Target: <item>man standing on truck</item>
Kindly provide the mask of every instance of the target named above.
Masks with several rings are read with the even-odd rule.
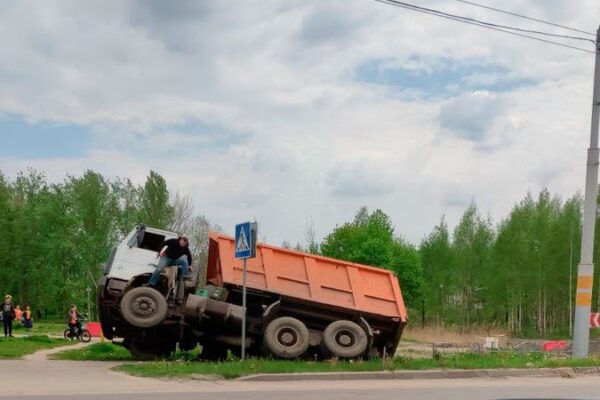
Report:
[[[160,259],[159,260],[158,266],[152,275],[148,283],[143,286],[155,286],[158,281],[160,275],[165,268],[172,265],[181,267],[181,272],[184,279],[187,277],[189,267],[192,263],[192,257],[189,248],[189,240],[186,235],[181,235],[176,239],[170,239],[165,241],[159,254]]]

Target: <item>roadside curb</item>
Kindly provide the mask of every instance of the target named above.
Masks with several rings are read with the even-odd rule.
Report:
[[[566,367],[562,368],[547,368],[531,369],[525,368],[460,370],[455,369],[441,370],[413,370],[391,371],[362,372],[304,373],[276,374],[259,374],[242,377],[235,379],[238,381],[261,382],[296,381],[328,381],[351,380],[406,380],[429,379],[453,379],[486,378],[531,377],[573,377],[579,375],[585,375],[600,374],[600,367]]]

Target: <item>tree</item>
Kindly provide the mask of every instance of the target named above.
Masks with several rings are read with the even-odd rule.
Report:
[[[450,235],[443,215],[439,223],[434,229],[421,243],[419,249],[422,264],[424,280],[424,296],[428,312],[437,315],[437,321],[438,325],[444,324],[445,316],[444,304],[448,302],[445,298],[444,293],[448,294],[450,287],[450,274],[453,269],[453,255],[451,247]]]
[[[190,196],[181,194],[177,192],[172,202],[173,218],[170,224],[169,229],[175,232],[183,233],[188,232],[193,224],[194,210],[193,202]]]
[[[475,319],[479,319],[475,314],[479,313],[483,306],[484,293],[487,289],[483,284],[484,278],[490,267],[490,256],[494,238],[493,228],[490,220],[484,220],[479,214],[476,206],[473,202],[465,211],[454,231],[452,245],[453,261],[452,280],[457,290],[454,299],[454,303],[460,306],[461,324],[468,325]]]
[[[377,266],[394,271],[401,279],[404,296],[410,303],[420,295],[422,283],[422,271],[418,253],[415,249],[400,238],[394,236],[394,230],[389,216],[380,210],[376,210],[370,214],[365,206],[357,211],[353,221],[344,224],[340,227],[335,228],[333,232],[326,236],[320,247],[323,255],[331,257],[364,264]]]
[[[380,210],[376,210],[370,215],[366,207],[362,207],[357,213],[353,222],[346,223],[340,227],[336,228],[333,232],[326,237],[321,245],[321,250],[324,256],[343,259],[354,262],[378,266],[383,266],[387,264],[391,257],[393,242],[393,228],[388,216]]]
[[[319,244],[316,239],[314,224],[311,218],[310,220],[307,220],[305,228],[304,235],[305,246],[304,251],[313,254],[320,254]]]
[[[405,302],[415,307],[419,300],[423,299],[424,281],[423,276],[423,272],[420,255],[417,249],[411,244],[400,238],[396,238],[393,246],[390,260],[386,266],[396,273],[400,282]]]
[[[139,220],[144,222],[146,225],[161,229],[166,229],[172,224],[174,213],[173,207],[169,201],[169,194],[166,182],[163,177],[154,171],[150,171],[143,188],[141,192],[141,199]]]
[[[133,227],[142,222],[141,207],[141,197],[142,189],[132,183],[130,179],[122,179],[118,178],[111,183],[111,191],[116,199],[116,206],[117,204],[115,227],[118,234],[122,237],[128,234]]]

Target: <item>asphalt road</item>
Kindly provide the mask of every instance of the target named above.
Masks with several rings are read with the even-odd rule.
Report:
[[[134,392],[122,393],[112,390],[110,382],[105,382],[105,393],[91,395],[82,393],[66,395],[62,394],[44,395],[8,396],[9,398],[26,399],[57,399],[65,400],[85,399],[96,400],[133,399],[156,400],[160,399],[183,400],[217,399],[222,400],[271,400],[338,399],[349,400],[353,399],[394,400],[402,399],[413,400],[434,400],[529,399],[600,399],[600,383],[598,377],[573,378],[559,378],[552,380],[515,378],[502,380],[479,379],[465,380],[399,381],[312,382],[267,383],[217,382],[192,382],[193,390],[189,390],[189,383],[173,382],[158,382],[163,385],[163,391],[140,387]]]
[[[600,399],[600,376],[585,376],[573,378],[495,378],[412,380],[324,381],[268,382],[178,380],[164,380],[134,377],[110,371],[114,363],[57,361],[45,360],[45,352],[31,356],[24,360],[9,361],[5,360],[0,361],[0,374],[1,380],[0,399],[75,400],[85,399],[96,400],[134,399],[155,400],[161,399],[176,400],[297,400],[312,399],[341,400],[484,400],[523,399],[558,399],[563,400]]]

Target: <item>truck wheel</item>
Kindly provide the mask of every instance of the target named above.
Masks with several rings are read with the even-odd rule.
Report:
[[[354,358],[364,354],[368,346],[368,337],[362,328],[357,324],[351,321],[345,320],[340,320],[329,324],[323,333],[322,345],[325,347],[326,352],[332,355],[344,358]]]
[[[161,293],[154,289],[147,287],[138,287],[128,291],[123,297],[120,304],[121,313],[124,319],[130,324],[136,327],[143,328],[150,328],[158,325],[163,321],[167,314],[168,308],[166,300]]]
[[[267,327],[264,334],[264,343],[268,350],[275,355],[282,358],[291,359],[298,357],[305,353],[309,346],[309,332],[306,326],[300,320],[290,317],[280,317],[273,320]]]

